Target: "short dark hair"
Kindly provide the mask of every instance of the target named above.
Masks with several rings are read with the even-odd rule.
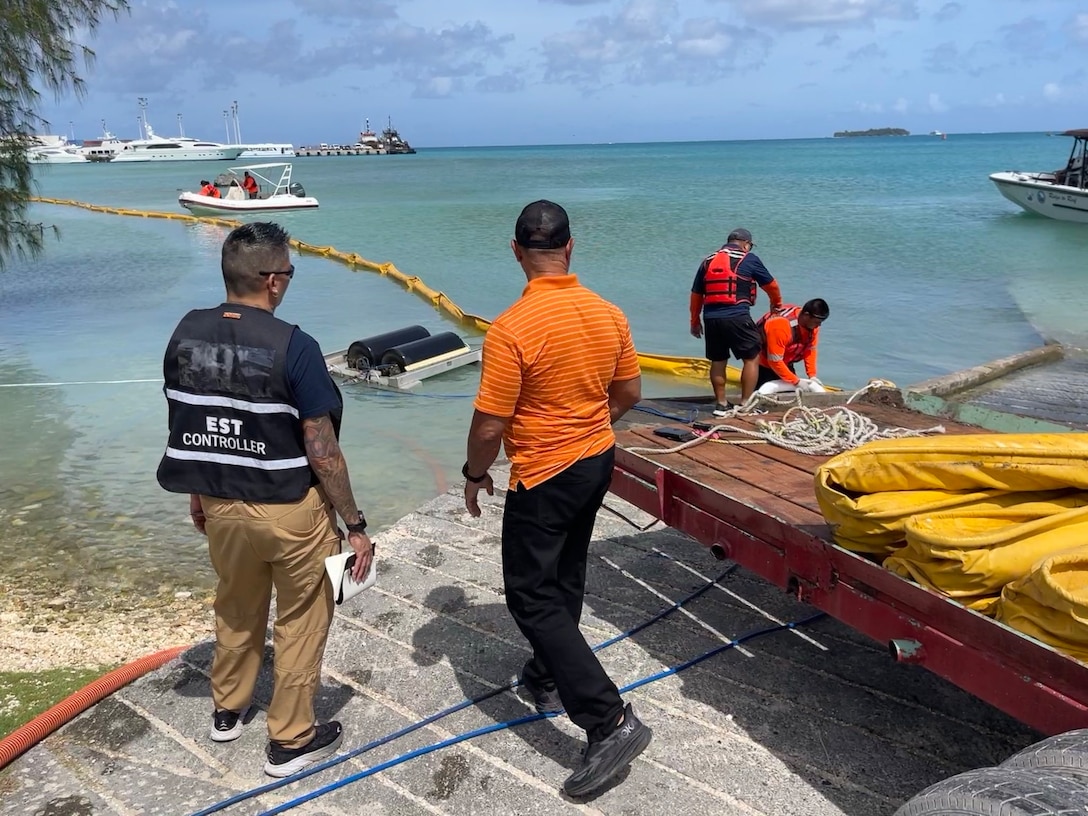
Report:
[[[554,249],[565,247],[569,242],[571,237],[567,213],[559,204],[545,200],[538,200],[526,206],[519,215],[515,227],[515,242],[525,249]]]
[[[807,301],[802,308],[802,313],[811,315],[822,320],[829,316],[829,307],[826,301],[820,298],[814,298]]]
[[[225,286],[228,292],[237,295],[248,295],[259,291],[263,285],[260,272],[273,269],[283,255],[289,254],[290,236],[284,228],[274,222],[255,222],[241,225],[231,231],[222,246],[221,267]]]

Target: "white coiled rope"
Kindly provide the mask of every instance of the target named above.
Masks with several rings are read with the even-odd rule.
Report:
[[[724,432],[744,438],[733,441],[717,439],[734,444],[748,444],[769,443],[785,449],[808,455],[834,455],[878,439],[917,437],[946,432],[942,425],[920,430],[901,428],[880,428],[873,420],[847,407],[858,397],[871,390],[889,386],[885,380],[874,380],[850,396],[843,405],[818,408],[802,405],[802,392],[796,391],[792,397],[784,399],[754,393],[743,405],[734,406],[724,418],[765,414],[760,405],[770,405],[779,408],[789,405],[781,420],[755,420],[758,431],[722,424],[716,425],[699,437],[670,448],[634,447],[626,449],[633,453],[656,454],[675,453],[701,444]]]

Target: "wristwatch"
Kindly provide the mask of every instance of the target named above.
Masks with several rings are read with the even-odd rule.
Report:
[[[367,521],[361,512],[358,513],[359,519],[355,524],[345,524],[346,528],[349,533],[366,534]]]
[[[486,470],[483,475],[477,477],[469,474],[468,469],[468,462],[466,461],[463,466],[461,471],[462,475],[468,482],[477,484],[485,481],[488,476]]]

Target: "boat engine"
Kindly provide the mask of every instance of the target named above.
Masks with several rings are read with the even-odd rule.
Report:
[[[297,197],[305,197],[306,193],[301,183],[296,181],[291,183],[288,189],[290,194]]]

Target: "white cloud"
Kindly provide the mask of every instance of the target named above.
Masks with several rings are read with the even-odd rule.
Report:
[[[1062,97],[1062,90],[1059,84],[1050,81],[1043,86],[1043,94],[1046,99],[1053,101]]]
[[[937,113],[948,111],[948,105],[942,101],[938,93],[933,92],[929,94],[927,102],[930,111]]]
[[[1067,25],[1067,29],[1072,40],[1079,43],[1088,44],[1088,13],[1080,13],[1071,19]]]
[[[878,19],[918,19],[917,0],[732,0],[731,4],[749,21],[773,27],[794,28],[829,26],[869,25]]]

